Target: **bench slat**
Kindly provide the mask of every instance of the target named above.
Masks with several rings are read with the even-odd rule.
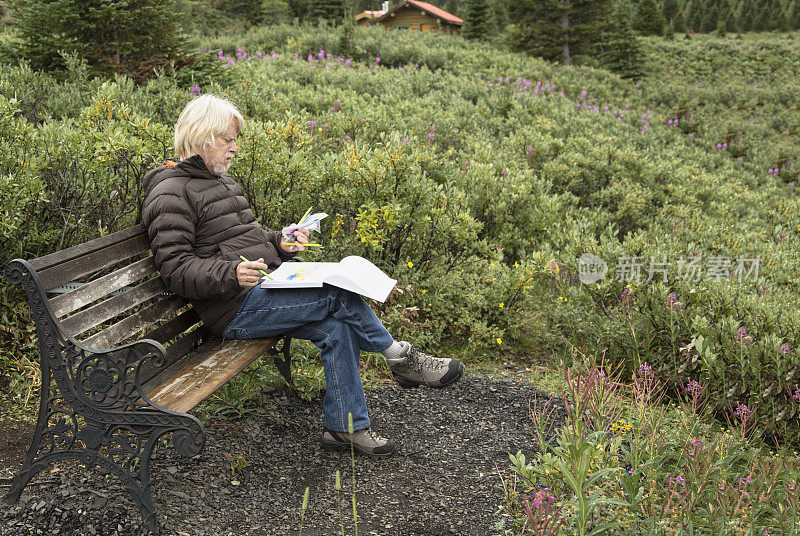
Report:
[[[213,340],[203,345],[183,360],[164,370],[143,387],[148,396],[155,403],[172,410],[185,413],[191,410],[248,365],[254,361],[265,351],[280,339],[228,340],[221,344],[219,340]]]
[[[143,332],[150,326],[174,316],[177,311],[186,305],[186,299],[175,295],[169,295],[147,307],[91,336],[84,341],[87,345],[96,348],[110,348],[135,335]]]
[[[39,273],[54,266],[57,266],[74,259],[140,235],[147,235],[147,229],[142,223],[131,227],[87,242],[34,259],[29,261],[35,270]]]
[[[200,320],[197,314],[192,308],[176,316],[146,335],[147,338],[153,339],[165,345],[170,341],[177,338],[180,335],[199,322]]]
[[[132,289],[112,297],[98,304],[62,320],[62,325],[66,331],[76,337],[80,334],[150,299],[165,291],[165,286],[158,277],[144,282]]]
[[[157,271],[152,257],[147,257],[128,266],[101,277],[74,290],[50,299],[50,304],[56,317],[60,317],[77,310],[84,306],[145,277]]]
[[[150,249],[147,235],[140,235],[124,241],[57,265],[38,272],[40,279],[45,290],[49,290],[122,261],[129,259]]]

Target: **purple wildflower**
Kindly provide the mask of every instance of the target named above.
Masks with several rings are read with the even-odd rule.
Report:
[[[785,355],[789,353],[790,352],[790,348],[788,344],[783,344],[780,349],[781,353]]]
[[[197,85],[193,85],[190,90],[194,95],[199,96],[201,91],[199,86]]]
[[[699,396],[705,388],[694,380],[692,380],[686,384],[685,389],[687,392],[694,396]]]
[[[376,65],[381,63],[381,60],[379,56],[377,56],[375,60]]]
[[[736,339],[739,344],[744,345],[748,345],[753,339],[747,334],[746,329],[742,327],[737,332]]]
[[[739,418],[743,421],[747,421],[748,418],[752,415],[752,411],[748,407],[737,402],[737,408],[733,415]]]

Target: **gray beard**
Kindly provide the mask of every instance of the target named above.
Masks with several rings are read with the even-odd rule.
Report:
[[[218,175],[220,175],[226,172],[228,166],[224,163],[215,163],[212,170],[213,174]]]

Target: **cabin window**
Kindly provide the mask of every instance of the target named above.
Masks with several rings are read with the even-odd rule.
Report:
[[[422,32],[426,31],[430,31],[430,24],[428,23],[421,23],[420,26],[420,31]]]
[[[392,25],[392,28],[398,30],[409,30],[411,27],[410,23],[396,23]]]

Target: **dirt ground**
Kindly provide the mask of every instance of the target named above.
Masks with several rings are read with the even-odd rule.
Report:
[[[374,430],[400,444],[401,452],[386,460],[355,457],[355,490],[359,534],[403,536],[474,535],[504,534],[497,526],[502,520],[503,478],[508,478],[509,452],[534,450],[528,403],[551,398],[528,384],[524,370],[515,370],[496,380],[467,373],[456,385],[443,389],[403,389],[391,383],[366,393]],[[322,417],[321,398],[307,402],[282,390],[268,389],[259,397],[257,411],[235,422],[207,422],[208,439],[204,451],[194,459],[179,458],[166,440],[158,446],[153,464],[154,500],[163,534],[223,536],[298,534],[301,526],[301,505],[305,487],[310,487],[309,505],[303,520],[302,535],[355,534],[352,510],[353,472],[349,453],[329,452],[321,448]],[[142,519],[121,482],[75,464],[62,464],[42,473],[27,487],[18,505],[0,505],[0,535],[142,535]],[[0,421],[0,494],[4,494],[14,471],[18,469],[31,432],[30,425],[3,417]],[[337,469],[341,474],[342,490],[339,496],[333,486]]]

